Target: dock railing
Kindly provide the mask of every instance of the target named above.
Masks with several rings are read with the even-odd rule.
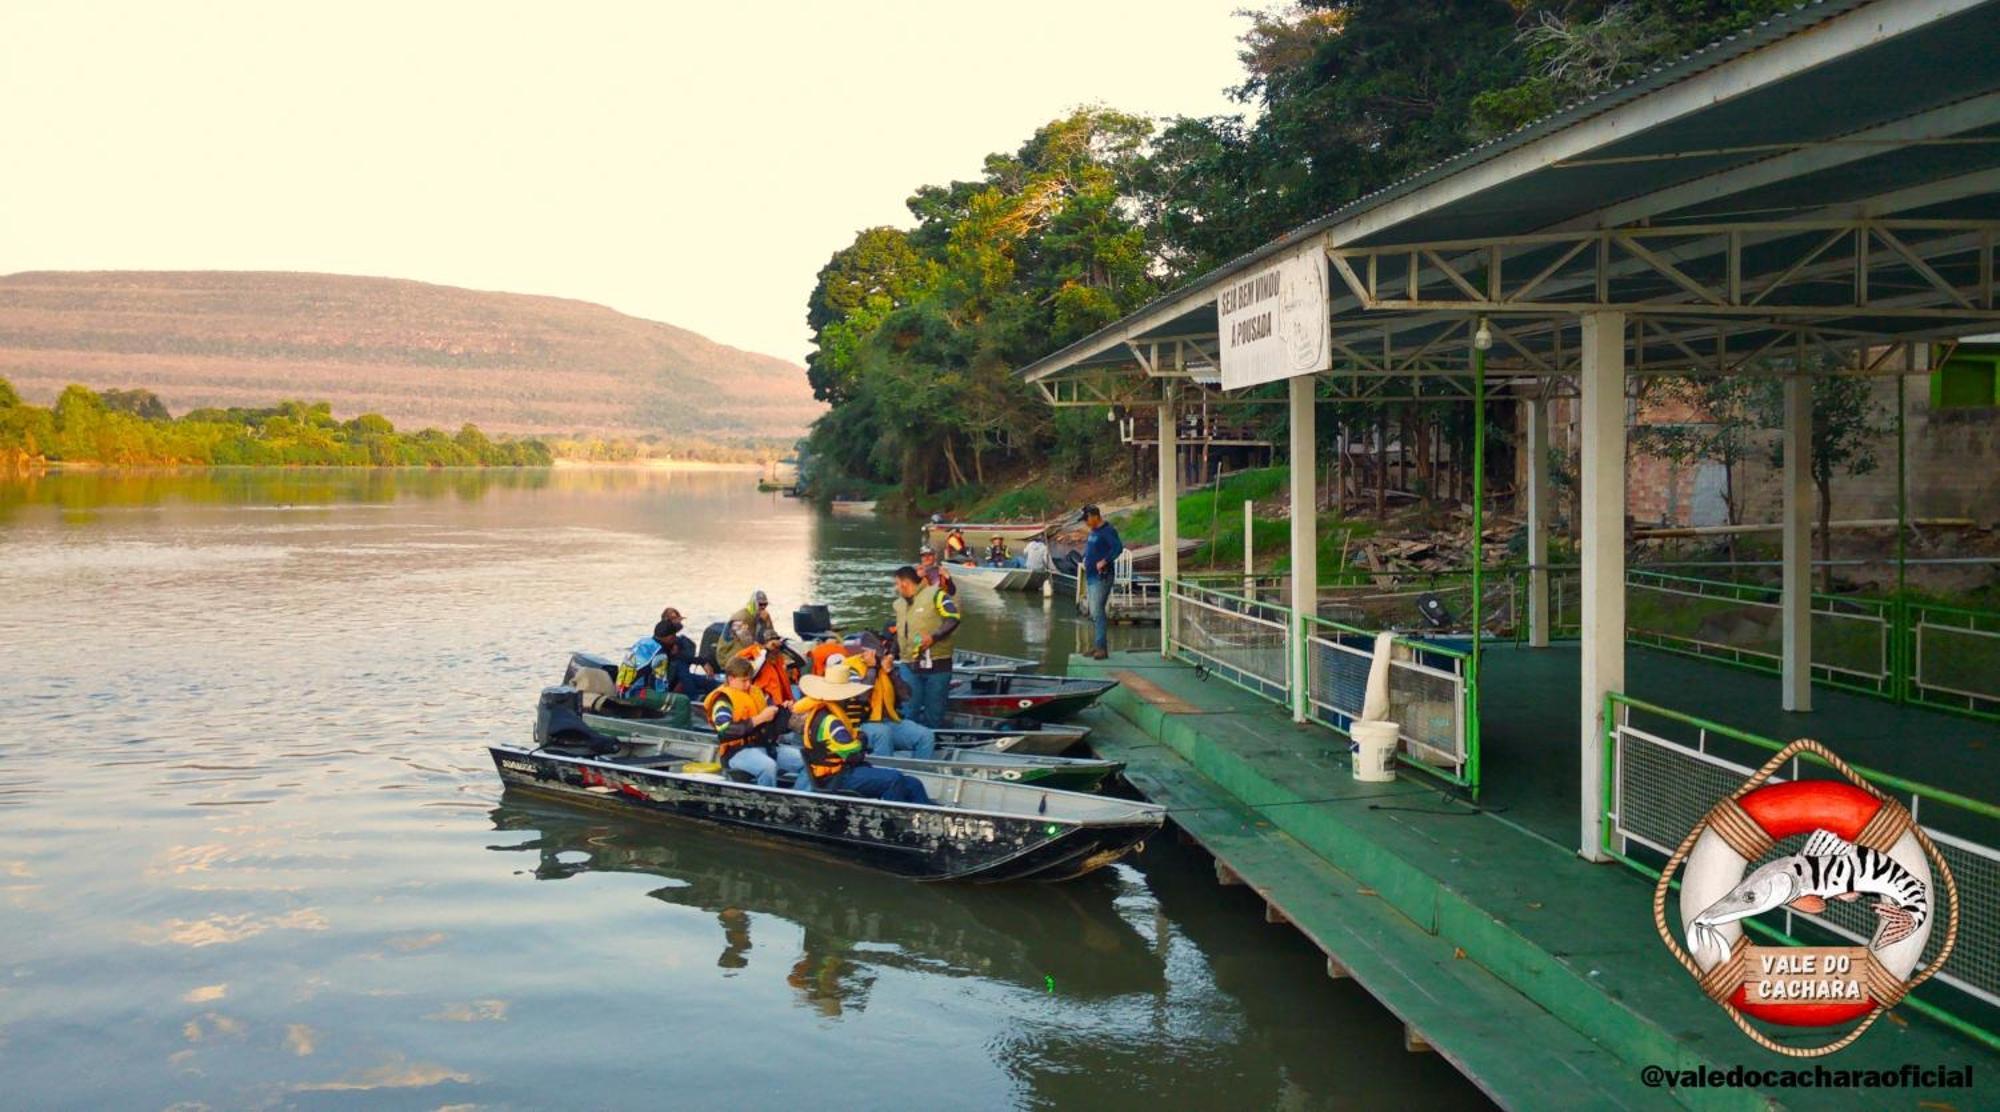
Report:
[[[1606,698],[1604,747],[1605,803],[1601,826],[1602,849],[1611,857],[1653,878],[1691,828],[1720,800],[1734,792],[1782,743],[1614,692]],[[1998,1050],[2000,1027],[1993,1019],[2000,1004],[2000,848],[2000,807],[1925,784],[1858,766],[1854,769],[1882,793],[1903,803],[1931,837],[1951,868],[1959,896],[1958,944],[1932,982],[1904,1003]],[[1876,928],[1867,901],[1832,901],[1823,913],[1810,915],[1787,908],[1781,929],[1752,923],[1760,932],[1785,941],[1824,941],[1827,935],[1865,944]],[[1836,775],[1815,757],[1796,758],[1772,781],[1830,778]],[[1927,967],[1943,942],[1944,930],[1934,929],[1922,961]],[[1789,851],[1775,847],[1758,864]]]
[[[1282,705],[1289,703],[1293,680],[1291,631],[1293,624],[1290,608],[1282,603],[1258,601],[1192,580],[1180,579],[1169,582],[1166,640],[1169,653],[1222,679]]]

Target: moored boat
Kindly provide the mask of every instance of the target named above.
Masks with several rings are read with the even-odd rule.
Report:
[[[940,747],[979,748],[1031,755],[1058,755],[1073,749],[1089,736],[1090,727],[1069,723],[1055,723],[1024,719],[1007,719],[948,711],[942,726],[935,729]]]
[[[1020,672],[1033,668],[1037,662],[1033,659],[979,651],[956,647],[953,653],[953,670],[960,673],[973,672]]]
[[[997,591],[1039,591],[1050,574],[1045,571],[979,564],[952,564],[947,569],[957,582]]]
[[[701,769],[712,767],[673,756],[590,756],[581,751],[543,747],[489,746],[500,779],[510,788],[635,814],[691,820],[783,840],[832,858],[924,881],[959,880],[987,883],[1016,880],[1058,881],[1086,874],[1127,854],[1163,825],[1164,808],[1151,804],[997,781],[915,773],[935,802],[925,805],[740,783]]]
[[[1122,769],[1123,763],[1097,759],[1025,754],[996,748],[968,748],[944,746],[932,760],[903,756],[869,756],[869,763],[901,771],[996,780],[1076,791],[1095,791],[1106,778]],[[711,731],[675,727],[655,722],[585,714],[588,726],[621,742],[621,751],[633,755],[669,755],[696,762],[714,762],[718,745]]]
[[[1118,682],[1028,673],[954,673],[948,698],[949,710],[1000,718],[1060,721],[1091,705]]]

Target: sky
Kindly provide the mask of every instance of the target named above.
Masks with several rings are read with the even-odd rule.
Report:
[[[578,298],[691,329],[728,344],[800,362],[810,345],[803,307],[820,265],[864,226],[910,224],[903,201],[916,186],[976,176],[985,153],[1016,149],[1038,125],[1084,103],[1155,115],[1235,112],[1223,90],[1239,81],[1237,0],[797,3],[402,3],[242,4],[6,0],[0,12],[0,273],[56,269],[235,269],[327,271]]]

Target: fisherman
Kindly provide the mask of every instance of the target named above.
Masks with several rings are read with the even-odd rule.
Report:
[[[1017,568],[1022,566],[1021,562],[1013,557],[1003,536],[997,534],[992,537],[986,555],[986,562],[989,566]]]
[[[654,638],[666,652],[668,663],[668,691],[685,695],[691,700],[702,701],[719,685],[719,681],[705,671],[697,661],[698,651],[694,642],[683,633],[684,617],[676,607],[665,607],[654,630]]]
[[[918,569],[925,581],[931,585],[940,587],[946,594],[955,596],[956,592],[955,582],[938,558],[936,549],[927,543],[920,548]]]
[[[1116,529],[1106,521],[1097,505],[1091,503],[1083,508],[1080,518],[1091,529],[1083,553],[1082,568],[1085,578],[1090,614],[1094,624],[1094,640],[1090,657],[1101,660],[1108,658],[1108,608],[1117,561],[1124,548]]]
[[[936,748],[935,731],[929,726],[904,718],[899,709],[911,698],[908,682],[900,676],[881,639],[871,632],[863,632],[841,644],[841,655],[827,657],[826,668],[843,666],[870,690],[865,698],[858,699],[847,709],[860,723],[860,730],[868,742],[871,755],[891,756],[903,753],[918,759],[933,759]]]
[[[786,726],[781,707],[770,704],[763,691],[752,682],[753,670],[748,658],[735,657],[724,668],[724,685],[710,693],[703,706],[719,740],[717,760],[730,769],[748,775],[760,786],[775,787],[779,771],[802,776],[805,763],[800,748],[779,743]]]
[[[772,631],[760,645],[754,645],[742,650],[733,658],[747,661],[752,671],[752,683],[763,692],[770,703],[782,707],[790,707],[796,698],[794,687],[797,677],[791,673],[782,637]]]
[[[1038,534],[1027,541],[1024,547],[1021,565],[1031,571],[1048,571],[1052,570],[1048,545],[1042,536]]]
[[[905,565],[894,572],[897,597],[894,603],[898,656],[912,694],[909,717],[936,730],[943,725],[952,672],[952,637],[961,622],[955,598],[926,581],[916,569]]]
[[[944,543],[946,562],[955,563],[969,560],[969,546],[960,528],[954,527],[949,532]]]
[[[775,628],[770,618],[768,597],[762,589],[755,591],[746,605],[731,617],[726,634],[731,640],[718,650],[718,660],[726,660],[736,655],[746,648],[764,643],[775,634]],[[735,640],[738,622],[747,633],[747,637],[740,641]]]
[[[841,792],[888,801],[924,804],[932,802],[922,782],[904,773],[867,764],[864,742],[844,704],[869,693],[870,688],[854,680],[845,665],[830,665],[827,676],[807,675],[801,681],[805,697],[794,706],[793,720],[801,733],[806,771],[802,777],[814,790]]]

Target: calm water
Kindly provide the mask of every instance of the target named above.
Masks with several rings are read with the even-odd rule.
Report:
[[[620,649],[645,632],[663,604],[718,617],[761,587],[784,624],[798,600],[828,601],[845,623],[883,618],[891,570],[914,532],[870,519],[831,518],[752,488],[751,476],[602,473],[235,473],[55,477],[0,484],[0,1022],[0,1102],[15,1107],[1148,1107],[1475,1106],[1479,1097],[1439,1058],[1404,1054],[1398,1027],[1354,986],[1325,981],[1317,952],[1164,837],[1137,859],[1067,886],[984,889],[920,886],[797,858],[694,828],[605,817],[503,796],[482,746],[526,737],[535,691],[558,676],[567,648]],[[1066,605],[969,595],[968,644],[1062,660],[1081,635]]]

